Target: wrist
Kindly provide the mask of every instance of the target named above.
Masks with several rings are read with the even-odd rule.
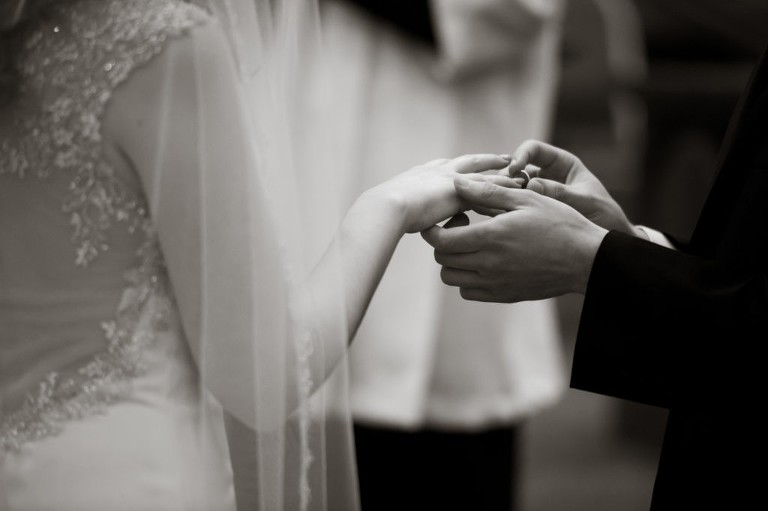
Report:
[[[382,186],[378,186],[367,190],[358,197],[350,211],[354,215],[367,221],[379,227],[391,231],[395,231],[401,236],[407,232],[407,210],[402,199],[397,194],[393,193]]]

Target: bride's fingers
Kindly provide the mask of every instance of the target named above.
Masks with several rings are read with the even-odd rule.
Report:
[[[508,156],[504,157],[496,154],[472,154],[470,155],[464,155],[454,159],[452,164],[455,171],[461,173],[471,173],[484,171],[494,169],[501,169],[509,165],[510,161]]]
[[[482,173],[471,173],[469,174],[465,174],[464,177],[471,180],[481,182],[490,182],[499,186],[510,188],[521,188],[521,179],[513,178],[506,174]]]
[[[507,175],[488,174],[482,173],[476,174],[466,174],[463,176],[467,179],[478,182],[488,182],[504,188],[522,188],[524,181],[520,178],[512,178]],[[465,203],[464,207],[472,210],[481,215],[490,217],[494,217],[507,211],[506,209],[491,208],[476,204],[469,203]]]
[[[459,197],[463,203],[468,204],[472,207],[479,207],[492,210],[497,209],[508,211],[512,211],[529,203],[531,192],[524,190],[502,187],[489,182],[475,181],[467,179],[463,176],[456,176],[454,179],[454,186]]]

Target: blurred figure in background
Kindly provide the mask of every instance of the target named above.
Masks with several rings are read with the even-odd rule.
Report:
[[[442,286],[434,274],[436,265],[430,250],[417,236],[402,240],[368,311],[351,352],[353,410],[363,510],[458,509],[510,511],[514,505],[519,433],[524,420],[557,400],[565,386],[559,351],[560,334],[554,301],[489,306],[463,301],[456,291]],[[529,138],[549,138],[559,67],[561,0],[443,0],[399,2],[326,0],[323,4],[325,65],[331,72],[337,103],[317,106],[332,111],[327,132],[337,160],[331,171],[350,201],[363,189],[407,163],[468,152],[506,150]]]

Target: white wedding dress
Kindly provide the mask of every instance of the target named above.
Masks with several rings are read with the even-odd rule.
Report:
[[[0,509],[4,511],[235,510],[235,497],[221,407],[202,386],[183,331],[180,314],[140,179],[104,136],[102,121],[110,101],[135,71],[148,64],[172,42],[209,23],[207,12],[177,0],[82,0],[52,8],[23,31],[18,58],[22,82],[20,96],[0,125],[0,428]]]

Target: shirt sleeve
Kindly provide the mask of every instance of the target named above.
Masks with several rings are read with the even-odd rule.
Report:
[[[668,237],[663,233],[654,229],[644,226],[640,225],[636,227],[638,227],[646,234],[648,238],[651,242],[664,247],[671,249],[676,250],[675,246],[672,243]]]

